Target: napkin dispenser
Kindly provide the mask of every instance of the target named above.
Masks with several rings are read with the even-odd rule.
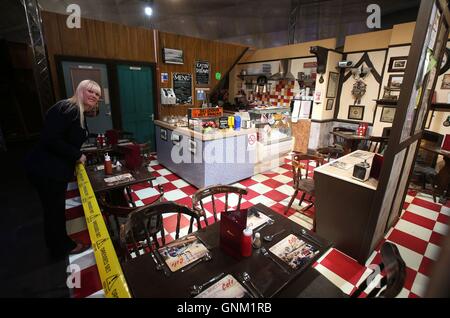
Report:
[[[241,240],[243,231],[246,227],[247,221],[247,209],[242,210],[225,212],[221,213],[220,228],[220,247],[224,252],[233,257],[237,259],[241,259]]]
[[[363,182],[367,181],[369,179],[371,167],[369,163],[368,164],[366,160],[363,160],[365,161],[354,165],[354,167],[352,177],[353,178]]]
[[[161,104],[169,105],[172,104],[176,104],[176,96],[173,89],[171,88],[161,88]]]

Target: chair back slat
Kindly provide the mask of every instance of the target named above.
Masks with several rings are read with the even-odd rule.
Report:
[[[225,194],[225,206],[224,211],[228,211],[229,207],[229,194],[235,193],[234,194],[238,195],[238,204],[237,208],[240,209],[241,202],[242,196],[247,194],[247,190],[239,187],[230,186],[226,185],[214,185],[198,190],[192,197],[192,204],[193,210],[197,212],[200,216],[204,218],[206,225],[208,225],[206,214],[206,210],[204,206],[202,201],[206,198],[211,197],[212,203],[213,214],[215,222],[217,222],[217,213],[220,211],[217,211],[215,201],[215,195],[220,194]]]
[[[165,245],[164,214],[173,213],[177,213],[176,231],[176,239],[179,239],[180,229],[182,224],[181,219],[183,215],[192,220],[192,217],[197,223],[197,228],[201,230],[200,218],[198,214],[187,207],[178,204],[174,202],[163,202],[148,206],[144,206],[131,213],[128,217],[126,222],[121,226],[120,233],[121,245],[126,253],[125,259],[131,259],[130,251],[127,247],[130,242],[137,250],[136,257],[140,256],[138,245],[139,241],[144,239],[147,240],[147,244],[150,251],[153,251],[153,243],[157,249],[158,248]],[[161,235],[162,245],[158,242],[155,229],[155,225]],[[187,234],[192,233],[192,226],[190,226]],[[162,222],[162,226],[160,226],[160,222]]]
[[[225,195],[225,212],[229,211],[228,210],[228,191]]]

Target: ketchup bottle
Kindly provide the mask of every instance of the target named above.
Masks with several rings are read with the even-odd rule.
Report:
[[[241,255],[245,257],[247,257],[251,256],[252,252],[252,237],[253,231],[249,228],[245,228],[247,229],[243,230],[243,234],[241,240]]]
[[[105,173],[105,174],[110,175],[112,174],[112,162],[110,157],[107,152],[105,155],[104,167]]]

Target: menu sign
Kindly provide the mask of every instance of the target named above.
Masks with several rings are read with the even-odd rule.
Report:
[[[223,116],[223,108],[219,107],[215,108],[192,108],[188,109],[188,116],[191,118],[204,118],[219,117]]]
[[[173,83],[173,89],[176,96],[176,104],[192,104],[192,74],[188,73],[173,73],[173,79],[172,77]]]
[[[209,62],[203,61],[197,61],[195,65],[196,83],[198,85],[209,85],[210,69]]]

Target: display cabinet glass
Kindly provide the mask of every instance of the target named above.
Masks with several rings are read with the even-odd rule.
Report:
[[[291,111],[289,107],[256,107],[248,111],[251,119],[258,131],[258,141],[264,144],[271,144],[290,140],[292,139],[291,124]]]

